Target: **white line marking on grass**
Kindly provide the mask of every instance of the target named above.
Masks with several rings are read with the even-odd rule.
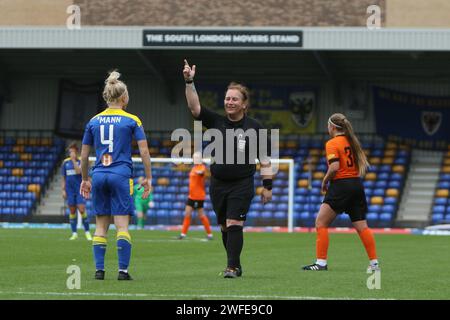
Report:
[[[23,291],[13,292],[4,292],[0,291],[0,295],[27,295],[50,296],[55,296],[68,297],[72,296],[103,297],[113,297],[150,298],[158,298],[162,299],[167,298],[194,298],[217,299],[266,299],[271,300],[271,299],[294,300],[395,300],[387,298],[386,299],[372,298],[362,299],[346,297],[325,297],[303,296],[289,296],[267,295],[225,295],[203,294],[158,294],[136,293],[106,293],[84,292],[27,292]]]
[[[187,239],[181,239],[183,240],[175,239],[140,239],[134,240],[132,241],[139,242],[176,242],[180,243],[187,242],[209,242],[209,240],[200,238],[191,238]]]

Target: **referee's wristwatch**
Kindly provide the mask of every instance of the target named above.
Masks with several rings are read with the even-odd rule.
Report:
[[[263,179],[263,187],[268,190],[271,191],[272,189],[272,179]]]

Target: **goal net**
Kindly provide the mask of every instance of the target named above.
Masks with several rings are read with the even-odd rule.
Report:
[[[150,208],[146,213],[146,226],[179,226],[183,221],[185,207],[189,191],[189,173],[192,167],[193,160],[189,158],[174,159],[170,158],[151,158],[152,168],[153,201]],[[262,189],[262,182],[258,169],[255,175],[255,183],[256,193],[247,216],[246,226],[266,228],[275,228],[292,232],[294,227],[294,189],[295,185],[294,176],[294,159],[271,160],[278,163],[279,170],[273,182],[273,193],[272,202],[262,205],[260,193]],[[209,217],[212,225],[217,225],[216,217],[209,196],[210,175],[209,168],[209,159],[203,159],[208,169],[205,180],[206,196],[204,207],[205,214]],[[145,176],[142,158],[133,158],[133,178],[136,184],[138,176]],[[193,225],[200,224],[194,212]],[[95,157],[90,157],[90,161],[95,161]]]

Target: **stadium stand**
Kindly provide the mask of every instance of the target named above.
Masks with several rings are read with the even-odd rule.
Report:
[[[405,176],[410,160],[410,150],[405,146],[400,146],[394,143],[380,140],[371,142],[362,142],[362,146],[369,158],[371,166],[364,180],[365,189],[368,205],[368,211],[367,218],[369,225],[377,227],[389,227],[393,224],[398,208],[399,201],[405,181]],[[323,197],[320,192],[321,180],[326,172],[327,167],[323,149],[324,141],[312,141],[308,144],[300,144],[298,151],[294,155],[297,165],[296,173],[298,187],[295,192],[294,214],[298,225],[310,227],[314,226],[314,222]],[[350,221],[347,215],[340,215],[333,225],[338,226],[350,226]],[[307,156],[311,159],[309,163],[304,163]]]
[[[392,227],[395,220],[411,157],[410,149],[406,146],[391,142],[386,142],[379,138],[369,138],[361,142],[372,166],[365,177],[364,182],[368,205],[367,219],[370,226],[377,227]],[[320,189],[322,179],[327,171],[327,165],[323,150],[327,137],[323,136],[318,137],[310,136],[280,141],[280,158],[294,158],[295,164],[294,220],[296,226],[313,227],[316,216],[323,198]],[[188,191],[189,175],[190,165],[169,165],[157,163],[152,163],[155,207],[150,209],[147,213],[147,223],[155,225],[160,224],[181,224]],[[260,187],[256,187],[256,195],[249,211],[247,220],[249,225],[262,226],[286,226],[288,210],[288,168],[281,165],[273,186],[273,201],[263,206],[260,201],[259,195],[261,191]],[[170,157],[170,153],[173,142],[169,140],[150,139],[149,144],[153,157]],[[215,218],[209,199],[209,178],[206,183],[207,193],[207,198],[205,202],[205,212],[211,218]],[[346,214],[339,216],[333,224],[339,227],[350,226],[350,220]],[[134,163],[134,177],[136,182],[138,176],[144,175],[142,163]],[[255,176],[255,187],[260,185],[259,172]],[[87,203],[87,213],[91,212],[91,199]],[[450,173],[448,182],[450,186]]]
[[[43,194],[45,193],[46,187],[62,156],[64,148],[64,141],[56,138],[26,138],[6,136],[0,138],[0,221],[25,221],[30,217]]]
[[[450,204],[449,200],[450,190],[450,144],[448,150],[445,155],[443,160],[439,177],[438,183],[436,187],[434,201],[431,214],[431,224],[450,223]]]

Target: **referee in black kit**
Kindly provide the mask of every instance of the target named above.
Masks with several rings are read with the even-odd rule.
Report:
[[[219,114],[201,106],[193,81],[195,75],[196,65],[190,67],[186,59],[184,63],[183,74],[186,85],[186,97],[189,109],[196,120],[201,120],[203,125],[208,129],[217,129],[222,133],[223,141],[223,159],[217,159],[217,150],[211,165],[211,175],[210,196],[217,220],[221,227],[223,244],[227,253],[227,267],[224,272],[224,278],[234,278],[242,276],[242,269],[240,261],[240,256],[243,246],[243,230],[244,222],[252,200],[255,194],[254,187],[254,176],[256,169],[255,159],[257,154],[261,165],[261,174],[264,187],[261,196],[263,205],[272,199],[272,174],[270,162],[267,151],[264,153],[260,150],[258,138],[257,151],[253,157],[250,153],[254,146],[248,146],[256,141],[250,141],[248,136],[244,134],[231,134],[232,141],[228,141],[226,129],[247,131],[249,129],[254,129],[258,137],[259,129],[263,129],[260,123],[246,115],[249,105],[249,91],[245,86],[233,82],[228,86],[224,100],[225,117]],[[235,160],[244,155],[245,163]],[[269,149],[270,142],[266,145]],[[229,158],[233,159],[230,164]]]

